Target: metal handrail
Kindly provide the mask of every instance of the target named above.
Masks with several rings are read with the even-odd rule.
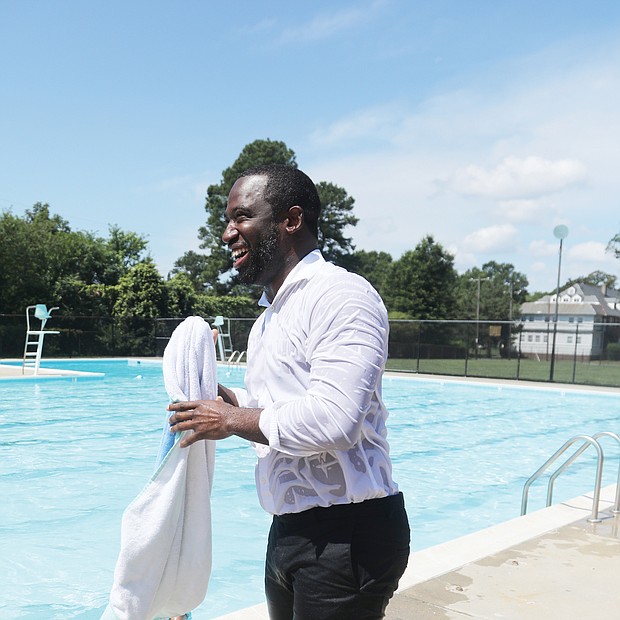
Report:
[[[227,365],[231,366],[234,364],[238,365],[242,362],[241,361],[245,355],[247,359],[247,355],[245,350],[240,352],[240,351],[235,350],[230,356],[227,361]]]
[[[553,488],[555,481],[560,474],[567,469],[569,465],[589,447],[590,443],[584,443],[584,445],[580,448],[557,470],[550,477],[547,496],[547,506],[552,505]],[[616,493],[614,505],[610,512],[616,514],[620,513],[620,466],[619,464],[618,475],[616,485]],[[608,431],[602,431],[593,435],[592,439],[597,441],[602,437],[610,437],[616,441],[620,445],[620,436],[614,432]],[[597,503],[599,498],[594,498]]]
[[[616,491],[614,507],[610,510],[614,514],[620,514],[620,459],[619,462],[618,474],[616,484]],[[620,445],[620,436],[614,432],[608,431],[602,431],[593,435],[594,439],[598,440],[598,438],[603,436],[610,437],[616,441]]]
[[[556,461],[565,451],[580,440],[585,443],[572,455],[565,462],[552,476],[550,480],[547,496],[547,507],[551,505],[553,483],[559,474],[563,472],[575,459],[587,449],[590,445],[594,447],[597,453],[597,467],[595,481],[592,511],[591,518],[587,520],[593,523],[602,521],[598,517],[598,508],[601,488],[602,474],[604,458],[602,448],[595,438],[585,435],[577,435],[563,444],[525,483],[522,496],[521,515],[526,515],[529,489],[534,481],[542,475],[552,463]],[[606,432],[596,435],[608,434]],[[620,438],[618,440],[620,444]]]

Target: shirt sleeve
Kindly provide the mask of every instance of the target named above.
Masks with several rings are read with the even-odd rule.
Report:
[[[372,414],[373,398],[379,387],[386,358],[389,327],[386,310],[378,294],[361,278],[349,274],[345,284],[339,279],[316,300],[309,316],[306,358],[310,365],[308,389],[303,397],[286,401],[277,401],[262,411],[259,424],[271,447],[294,456],[307,456],[319,452],[351,449],[360,438],[365,418]]]

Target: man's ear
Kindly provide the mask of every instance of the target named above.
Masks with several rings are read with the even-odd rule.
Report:
[[[304,218],[303,209],[298,206],[293,206],[289,208],[287,217],[286,222],[286,229],[288,233],[292,234],[296,232],[301,229],[304,223]]]

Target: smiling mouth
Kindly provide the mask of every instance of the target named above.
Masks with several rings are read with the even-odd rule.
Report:
[[[249,254],[248,248],[238,248],[232,251],[233,268],[237,269],[239,265],[240,265],[244,262],[244,258]]]

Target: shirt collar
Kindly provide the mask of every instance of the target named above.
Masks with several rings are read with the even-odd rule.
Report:
[[[310,280],[325,261],[319,249],[315,249],[302,258],[300,262],[292,269],[285,279],[277,293],[272,303],[270,303],[265,292],[261,296],[258,302],[259,306],[267,308],[274,304],[278,300],[293,286],[301,282]]]

